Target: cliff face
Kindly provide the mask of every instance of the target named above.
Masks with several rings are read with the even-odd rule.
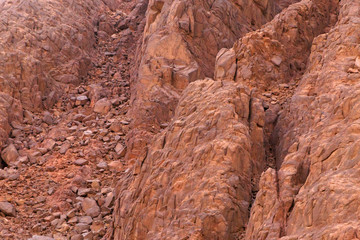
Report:
[[[246,33],[257,29],[272,18],[279,10],[277,5],[272,1],[233,1],[227,0],[217,1],[149,1],[146,17],[146,23],[140,55],[138,72],[133,76],[132,89],[132,108],[129,115],[133,118],[132,131],[128,136],[128,159],[144,158],[146,145],[149,140],[165,124],[172,118],[181,93],[189,83],[201,78],[213,76],[215,58],[220,48],[231,47],[235,41]]]
[[[184,92],[176,110],[174,117],[168,128],[156,137],[156,142],[150,145],[146,158],[137,164],[133,170],[124,175],[117,193],[119,201],[115,210],[115,239],[181,239],[191,236],[191,239],[235,239],[244,229],[247,221],[254,178],[258,178],[264,166],[264,151],[256,151],[263,141],[262,128],[264,121],[264,112],[261,104],[258,99],[253,97],[248,89],[236,83],[208,79],[191,83]]]
[[[314,39],[306,71],[300,81],[298,88],[288,104],[280,114],[276,129],[278,140],[277,154],[280,167],[277,171],[270,169],[263,174],[260,185],[260,190],[255,201],[247,231],[247,239],[272,239],[279,236],[283,239],[352,239],[358,237],[359,226],[358,217],[359,187],[357,181],[359,169],[358,154],[358,120],[356,106],[358,97],[357,88],[359,76],[359,19],[360,3],[356,1],[341,1],[339,5],[339,15],[336,23],[327,33],[320,35]]]
[[[259,30],[246,34],[236,42],[232,48],[219,51],[215,60],[214,79],[198,80],[186,87],[181,96],[172,119],[168,125],[148,146],[147,154],[135,163],[135,167],[120,179],[117,194],[118,198],[114,218],[115,239],[238,239],[353,239],[359,230],[357,211],[358,202],[356,178],[358,174],[357,165],[357,82],[360,67],[359,46],[359,1],[344,1],[305,0],[290,6]],[[149,118],[158,123],[167,122],[172,115],[168,113],[176,104],[179,91],[171,91],[176,84],[167,90],[162,88],[163,96],[156,99],[158,118]],[[171,83],[177,82],[173,72],[159,79],[173,79]],[[196,48],[196,41],[188,43],[188,49]],[[201,69],[211,69],[190,57],[195,60]],[[196,72],[195,77],[213,76]],[[158,78],[149,81],[157,88]],[[181,89],[192,81],[187,78],[184,85],[176,88]],[[145,39],[151,39],[152,34],[145,32]],[[288,2],[282,1],[279,6],[287,6]],[[179,46],[177,56],[183,56]],[[158,63],[158,70],[165,64]]]

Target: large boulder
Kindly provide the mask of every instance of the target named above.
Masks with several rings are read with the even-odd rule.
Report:
[[[13,144],[10,144],[9,146],[2,150],[1,155],[2,160],[8,165],[13,165],[17,160],[17,159],[19,156],[18,152],[16,148]]]

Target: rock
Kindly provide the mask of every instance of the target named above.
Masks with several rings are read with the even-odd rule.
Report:
[[[52,125],[54,121],[52,116],[49,112],[45,111],[44,114],[43,118],[43,122],[44,122],[49,125]]]
[[[280,65],[282,62],[282,58],[278,56],[275,56],[271,58],[271,62],[277,66],[281,66]]]
[[[108,166],[111,171],[121,171],[123,167],[123,163],[122,165],[121,161],[111,161],[108,165]]]
[[[66,213],[66,217],[68,218],[72,218],[75,217],[76,211],[78,210],[75,209],[73,209],[71,210]]]
[[[51,225],[54,227],[55,227],[59,224],[60,220],[61,219],[55,219],[51,221]]]
[[[1,169],[0,170],[0,180],[6,179],[8,176],[8,174],[5,170]]]
[[[30,238],[27,240],[55,240],[55,239],[50,237],[44,236],[35,235]]]
[[[94,108],[94,112],[101,114],[106,114],[110,111],[112,103],[111,105],[111,103],[108,99],[104,98],[96,102]]]
[[[28,156],[21,156],[23,157],[19,157],[18,160],[19,162],[24,163],[24,164],[28,162],[29,160]]]
[[[357,57],[355,60],[355,66],[360,69],[360,57]]]
[[[49,151],[53,150],[54,146],[55,148],[56,142],[52,139],[45,139],[42,145],[43,147],[44,148],[48,150]]]
[[[112,123],[109,129],[112,131],[117,133],[118,132],[122,132],[122,126],[121,122],[116,121]]]
[[[96,191],[100,191],[101,186],[100,184],[100,180],[89,180],[86,182],[90,183],[92,189],[94,189]]]
[[[60,148],[59,153],[62,154],[66,154],[66,153],[71,146],[72,145],[68,142],[65,142]]]
[[[86,232],[88,233],[84,233],[82,234],[84,238],[84,240],[93,240],[94,236],[95,235],[91,232]]]
[[[100,209],[95,200],[94,200],[90,198],[85,198],[82,203],[81,205],[83,210],[86,214],[87,215],[93,217],[97,217],[100,213]]]
[[[80,121],[80,122],[84,120],[86,117],[86,115],[80,114],[76,114],[73,119],[76,121]]]
[[[83,240],[84,239],[82,235],[80,234],[75,234],[77,235],[73,235],[70,239],[71,240]]]
[[[42,155],[46,154],[49,150],[46,148],[38,148],[38,150]]]
[[[105,162],[103,161],[97,164],[97,168],[102,169],[107,169],[108,168],[108,164]]]
[[[179,4],[169,4],[165,1],[152,1],[148,6],[146,26],[151,26],[145,30],[144,34],[150,40],[143,43],[141,60],[138,69],[138,75],[134,79],[132,85],[132,106],[128,114],[132,119],[133,126],[128,138],[128,150],[127,157],[131,159],[143,158],[146,154],[146,145],[154,133],[158,132],[160,123],[169,122],[172,117],[180,97],[178,93],[183,91],[192,81],[212,76],[217,69],[216,75],[229,79],[236,74],[236,58],[233,49],[228,52],[220,62],[224,64],[224,68],[220,71],[213,66],[220,49],[231,47],[234,41],[244,36],[247,32],[260,27],[278,13],[277,1],[246,0],[242,1],[223,0],[214,3],[214,11],[202,11],[208,8],[207,2],[188,2]],[[188,12],[197,12],[193,15],[189,15]],[[174,66],[168,66],[175,60]],[[168,86],[174,89],[169,91]],[[157,69],[156,73],[153,69]]]
[[[78,223],[78,217],[75,216],[75,217],[70,218],[67,222],[70,224],[73,224]]]
[[[115,148],[115,150],[114,148],[115,152],[120,156],[118,157],[124,157],[126,154],[126,147],[125,147],[120,143],[118,143]]]
[[[82,223],[77,223],[79,224],[76,224],[74,228],[75,232],[80,233],[84,232],[85,231],[90,229],[90,225]]]
[[[77,96],[76,100],[75,105],[79,106],[80,105],[85,105],[89,100],[87,96],[85,95],[80,95],[82,96]]]
[[[13,144],[10,144],[9,146],[2,150],[1,155],[2,160],[8,165],[12,165],[16,163],[17,159],[19,156],[18,152],[16,148]]]
[[[284,88],[289,88],[289,85],[287,84],[279,84],[279,87]]]
[[[106,208],[111,208],[113,206],[115,198],[114,199],[114,195],[111,191],[110,193],[108,193],[105,199],[105,202],[103,206],[108,207]]]
[[[74,161],[74,163],[75,165],[80,166],[86,165],[88,162],[88,160],[81,158]]]
[[[237,229],[245,228],[247,221],[247,214],[249,207],[249,202],[245,203],[243,199],[251,199],[252,178],[259,176],[265,167],[263,146],[263,130],[265,115],[261,100],[251,96],[249,89],[245,88],[242,83],[238,84],[232,81],[215,81],[211,79],[194,81],[186,88],[176,109],[174,117],[168,128],[164,129],[148,147],[150,151],[145,158],[136,162],[132,172],[125,173],[120,177],[117,189],[114,226],[120,230],[115,237],[131,238],[130,232],[142,235],[144,239],[149,238],[158,239],[164,237],[171,239],[176,238],[183,238],[201,231],[201,238],[208,239],[236,239],[235,235],[227,226]],[[159,201],[156,193],[164,192],[164,201]],[[201,224],[195,224],[194,219],[209,219]],[[173,220],[189,223],[180,227]],[[155,221],[155,215],[162,215],[161,222]],[[216,196],[210,198],[204,197],[216,191]],[[161,237],[156,232],[164,233]],[[217,232],[213,229],[222,229]],[[239,209],[234,211],[229,209]],[[128,231],[124,229],[134,229]]]
[[[34,116],[30,111],[26,110],[24,110],[24,116],[25,118],[28,122],[29,123],[31,124],[33,121]]]
[[[7,202],[0,202],[0,212],[3,212],[5,215],[14,217],[16,216],[16,212],[15,208],[11,203]]]
[[[94,234],[98,234],[102,236],[105,234],[105,230],[104,223],[105,222],[101,221],[98,220],[93,222],[90,228],[91,228],[91,230]]]
[[[79,188],[77,193],[79,197],[80,196],[84,196],[83,197],[87,195],[87,194],[91,192],[91,189],[87,188]]]
[[[79,223],[82,223],[90,225],[93,221],[92,217],[88,216],[83,216],[79,218]]]

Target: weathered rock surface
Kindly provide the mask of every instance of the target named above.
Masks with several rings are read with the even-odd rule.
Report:
[[[264,153],[261,149],[263,138],[264,110],[257,98],[251,96],[249,90],[237,84],[230,82],[223,82],[208,79],[192,83],[185,91],[176,110],[174,119],[167,128],[157,137],[157,141],[149,146],[149,151],[146,158],[135,165],[134,169],[120,179],[121,185],[117,191],[118,197],[115,210],[114,239],[182,239],[189,237],[196,239],[234,239],[241,234],[246,225],[251,198],[252,181],[258,177],[265,167]]]
[[[0,147],[3,159],[11,159],[11,163],[5,164],[0,160],[0,203],[9,202],[16,210],[16,217],[9,217],[3,211],[13,210],[8,206],[0,211],[0,239],[73,239],[101,239],[110,225],[114,200],[111,196],[116,183],[117,176],[125,163],[122,158],[113,150],[118,143],[124,144],[129,122],[125,115],[128,110],[130,64],[134,58],[136,44],[139,33],[135,29],[119,30],[116,23],[127,19],[129,25],[137,25],[129,17],[131,11],[136,5],[135,1],[48,1],[0,1],[0,28],[2,32],[0,39],[0,63],[4,61],[10,66],[16,62],[18,70],[8,69],[7,75],[17,74],[17,82],[11,82],[12,86],[4,88],[0,79],[0,92],[8,92],[0,97],[0,102],[5,101],[7,105],[0,105],[0,130],[7,130],[3,136],[10,135],[5,144],[1,143]],[[71,83],[62,83],[53,78],[59,74],[73,72],[77,74],[77,61],[84,56],[91,59],[91,63],[83,75]],[[21,97],[34,94],[39,90],[31,84],[43,84],[39,93],[40,106],[27,106]],[[108,98],[112,106],[106,114],[94,114],[94,103],[103,98]],[[18,36],[4,45],[1,41],[4,36],[3,27],[6,34]],[[53,105],[48,104],[46,96],[51,96],[52,89],[56,92]],[[54,49],[42,53],[41,45],[47,43]],[[103,2],[113,2],[117,9],[110,11]],[[16,101],[28,110],[9,108]],[[114,131],[108,129],[114,121],[122,126]],[[109,164],[115,161],[119,163],[119,170],[110,169]],[[48,35],[59,38],[56,46],[49,39]],[[0,77],[6,69],[6,65],[0,64]],[[1,54],[14,56],[13,60],[9,59],[5,60]],[[36,57],[39,65],[32,65],[31,59]],[[17,92],[12,99],[7,93],[12,91]],[[31,86],[31,93],[20,90]],[[7,116],[2,114],[3,107],[11,115]],[[30,63],[23,67],[24,75],[21,75],[21,64]],[[40,79],[34,77],[43,74],[46,78]],[[87,159],[75,165],[77,159]],[[36,104],[31,98],[27,104]],[[39,34],[45,39],[36,39]],[[9,17],[9,11],[15,16]],[[15,52],[16,47],[22,48]],[[20,54],[20,50],[27,51]],[[104,54],[110,52],[112,56]],[[19,112],[21,117],[16,117]]]
[[[33,111],[52,107],[69,84],[79,84],[85,77],[91,65],[90,54],[93,50],[96,42],[96,38],[94,29],[99,21],[99,15],[107,9],[106,5],[102,0],[79,1],[11,1],[5,0],[0,2],[0,15],[2,20],[0,26],[0,149],[10,133],[10,123],[15,120],[22,121],[23,117],[23,108]]]
[[[201,78],[213,76],[215,58],[219,50],[225,47],[231,47],[238,38],[248,32],[256,29],[271,19],[279,9],[274,1],[260,1],[256,0],[242,1],[223,0],[219,1],[184,1],[180,0],[174,1],[163,0],[159,1],[150,1],[146,13],[147,18],[140,55],[138,71],[134,75],[131,99],[132,107],[129,114],[133,119],[132,126],[133,130],[128,136],[128,147],[127,158],[144,157],[146,144],[154,133],[158,132],[161,124],[168,122],[174,114],[175,108],[181,93],[189,83]]]
[[[6,215],[8,216],[12,216],[15,217],[16,213],[15,207],[12,204],[8,202],[0,202],[0,212],[2,212]]]
[[[1,153],[1,157],[4,162],[8,165],[10,165],[14,164],[19,156],[18,152],[16,148],[13,144],[11,144],[5,148]]]
[[[360,54],[360,37],[359,33],[360,15],[360,1],[354,1],[344,0],[339,3],[340,10],[337,22],[328,33],[316,37],[313,42],[307,70],[300,82],[297,90],[288,105],[281,114],[276,129],[278,135],[277,160],[279,164],[279,171],[269,170],[263,174],[260,186],[260,190],[255,201],[247,231],[247,239],[272,239],[276,238],[287,239],[358,239],[360,228],[358,217],[359,190],[358,179],[359,174],[358,147],[358,113],[357,106],[359,99],[358,88],[359,72],[356,63],[356,59]]]
[[[359,132],[360,26],[360,2],[352,0],[228,0],[194,1],[142,0],[20,1],[0,0],[0,239],[292,239],[357,239],[360,235],[359,212]]]

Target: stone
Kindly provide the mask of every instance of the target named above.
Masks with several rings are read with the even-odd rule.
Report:
[[[111,161],[108,165],[108,166],[111,171],[121,171],[121,170],[123,167],[123,165],[121,161]]]
[[[77,95],[76,100],[75,104],[78,106],[81,105],[85,105],[89,100],[87,96],[85,95],[80,95],[82,96],[78,96]]]
[[[82,122],[86,117],[86,115],[82,114],[76,114],[73,119],[76,121]]]
[[[0,212],[3,212],[5,215],[14,217],[16,216],[16,212],[15,208],[11,203],[7,202],[0,202]]]
[[[75,225],[74,228],[75,232],[80,233],[84,232],[85,231],[90,229],[90,225],[82,223],[79,223]]]
[[[282,58],[279,56],[275,56],[271,58],[271,62],[277,66],[281,66],[280,65],[282,62]]]
[[[19,157],[18,160],[19,162],[24,163],[24,164],[28,162],[29,160],[28,156],[21,156],[23,157]]]
[[[83,197],[87,195],[87,194],[91,192],[91,189],[87,188],[79,188],[77,192],[78,196],[82,196]]]
[[[55,239],[50,237],[44,236],[35,235],[30,238],[27,240],[55,240]]]
[[[111,105],[111,103],[108,99],[104,98],[99,100],[95,103],[94,110],[94,112],[101,114],[106,114],[110,111],[112,103]]]
[[[360,57],[357,57],[355,60],[355,66],[360,69]]]
[[[52,139],[45,139],[42,145],[43,147],[44,148],[48,150],[49,151],[53,150],[56,144],[56,142]]]
[[[18,152],[16,148],[13,144],[8,145],[6,148],[2,150],[1,155],[2,160],[8,165],[12,165],[16,163],[17,159],[19,156]]]
[[[115,149],[115,151],[119,156],[120,157],[124,157],[126,154],[126,147],[125,147],[120,143],[118,143],[115,147],[114,151]]]
[[[73,224],[78,223],[78,217],[74,216],[75,217],[70,218],[67,222],[70,224]]]
[[[104,223],[105,222],[97,220],[93,222],[90,228],[93,233],[98,234],[102,236],[105,234],[105,230]]]
[[[51,114],[49,112],[45,111],[44,114],[43,118],[43,122],[44,122],[49,125],[52,125],[54,122],[53,118]]]
[[[75,234],[77,235],[73,235],[70,239],[71,240],[83,240],[84,239],[82,235],[80,234]]]
[[[94,200],[90,198],[86,198],[81,202],[82,209],[86,214],[87,215],[93,217],[97,217],[100,213],[100,209],[95,200]]]
[[[94,236],[95,235],[91,232],[87,232],[82,234],[84,238],[84,240],[93,240]]]
[[[65,142],[65,143],[61,145],[59,152],[61,154],[66,154],[66,153],[71,146],[71,145],[69,142]]]
[[[88,160],[81,158],[74,161],[74,163],[75,165],[80,166],[86,165],[88,162]]]
[[[99,162],[97,165],[97,168],[102,169],[107,169],[108,168],[108,164],[106,162],[102,161],[103,162]]]
[[[93,221],[92,217],[88,216],[83,216],[79,218],[79,222],[82,223],[84,223],[90,225]]]
[[[0,170],[0,180],[6,179],[8,176],[8,174],[5,170],[1,169]]]
[[[115,198],[114,199],[114,195],[111,191],[110,193],[108,193],[105,199],[105,202],[103,206],[108,207],[106,208],[111,208],[113,206]]]

